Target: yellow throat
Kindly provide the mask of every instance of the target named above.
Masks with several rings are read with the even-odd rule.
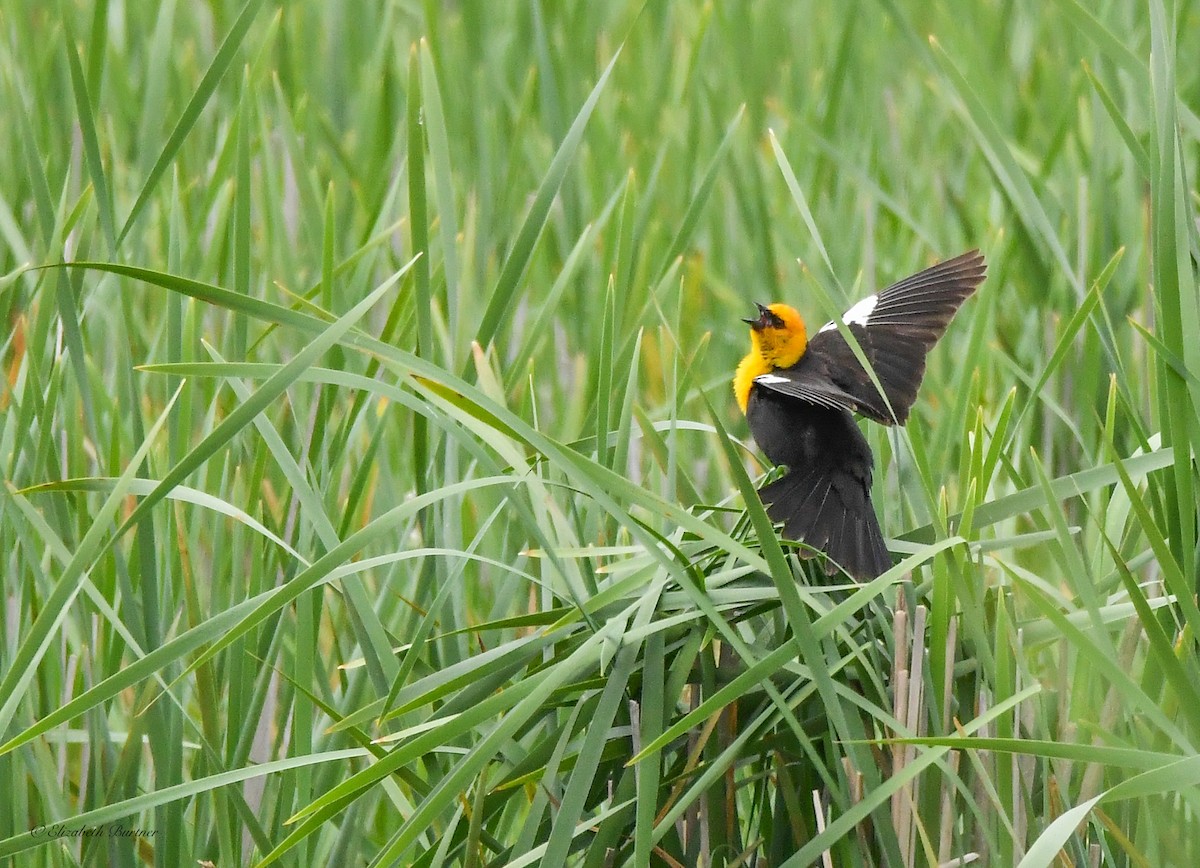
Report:
[[[757,320],[748,321],[751,327],[751,350],[741,361],[737,367],[733,383],[735,396],[742,412],[746,413],[750,394],[755,378],[774,370],[789,368],[798,362],[807,348],[807,334],[804,320],[795,309],[785,304],[777,303],[765,307],[759,304],[760,316]]]

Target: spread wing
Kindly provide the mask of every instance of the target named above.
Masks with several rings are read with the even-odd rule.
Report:
[[[923,379],[927,352],[943,334],[958,309],[985,278],[986,268],[983,256],[976,250],[943,262],[899,282],[855,304],[842,317],[882,385],[887,400],[882,396],[833,321],[824,325],[810,341],[807,350],[795,366],[758,376],[755,385],[813,404],[857,412],[883,424],[904,423]]]

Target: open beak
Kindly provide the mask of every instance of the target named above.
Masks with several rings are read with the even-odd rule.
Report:
[[[769,322],[769,317],[770,311],[766,306],[760,303],[755,303],[759,313],[758,319],[744,318],[741,320],[756,330],[761,330],[767,326]]]

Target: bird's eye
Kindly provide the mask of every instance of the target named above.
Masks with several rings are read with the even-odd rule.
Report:
[[[771,327],[778,329],[783,329],[785,326],[784,320],[778,315],[773,312],[769,312],[769,319]]]

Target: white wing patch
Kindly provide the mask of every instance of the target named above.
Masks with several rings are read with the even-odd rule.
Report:
[[[855,304],[843,314],[842,320],[846,325],[855,324],[865,326],[869,325],[869,319],[878,302],[878,295],[871,295],[861,300]],[[823,332],[836,329],[836,324],[831,320],[820,328],[818,332]]]
[[[765,385],[775,385],[790,382],[787,378],[772,374],[764,374],[755,378],[755,382]]]

